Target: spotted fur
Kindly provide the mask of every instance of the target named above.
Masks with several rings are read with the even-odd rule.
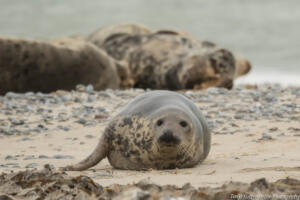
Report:
[[[114,32],[104,40],[95,39],[90,41],[105,51],[118,62],[123,62],[118,67],[122,81],[122,85],[126,87],[133,87],[159,89],[177,90],[182,89],[202,89],[213,86],[218,87],[232,88],[234,79],[239,76],[248,73],[251,68],[251,64],[245,59],[234,56],[229,50],[219,47],[213,43],[208,41],[200,41],[186,34],[179,32],[165,30],[163,31],[152,32],[141,34],[133,34],[122,31],[118,32]]]

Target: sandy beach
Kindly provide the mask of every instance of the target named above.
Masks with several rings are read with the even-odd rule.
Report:
[[[159,185],[173,185],[181,187],[188,183],[195,188],[204,187],[217,188],[232,181],[248,184],[258,179],[264,178],[271,183],[280,179],[291,178],[300,180],[300,144],[300,87],[284,87],[274,84],[271,85],[239,85],[231,90],[216,88],[211,88],[204,91],[178,91],[191,99],[206,116],[212,133],[212,147],[208,158],[201,164],[196,167],[187,169],[137,171],[117,170],[112,168],[106,159],[93,168],[82,172],[67,172],[68,177],[76,177],[81,175],[89,177],[96,183],[104,187],[108,187],[115,183],[123,185],[137,183],[142,180],[147,180]],[[23,94],[9,93],[0,97],[0,173],[10,174],[8,173],[36,169],[41,170],[46,163],[57,168],[81,161],[93,151],[105,127],[111,118],[127,103],[136,96],[148,91],[136,89],[122,91],[116,90],[94,91],[92,87],[78,86],[76,90],[70,92],[64,91],[58,91],[50,94],[34,93],[27,93]],[[0,184],[0,194],[5,192],[5,177]]]

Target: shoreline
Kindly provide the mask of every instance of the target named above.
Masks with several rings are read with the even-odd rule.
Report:
[[[238,78],[235,81],[235,85],[255,84],[258,85],[266,84],[275,85],[279,85],[287,87],[299,87],[300,85],[300,76],[296,74],[298,73],[295,71],[294,73],[290,72],[282,72],[279,70],[272,73],[272,72],[265,70],[267,71],[258,71],[254,68],[250,73],[246,75]],[[253,71],[256,70],[255,72]]]
[[[123,185],[136,183],[149,177],[154,184],[165,185],[174,184],[182,188],[187,182],[194,187],[219,187],[231,181],[249,184],[255,180],[264,178],[268,181],[272,182],[289,177],[300,180],[299,159],[298,152],[300,152],[300,87],[284,87],[277,84],[270,84],[266,85],[237,85],[231,90],[220,88],[212,88],[202,91],[191,90],[179,91],[194,101],[206,117],[212,132],[212,144],[211,151],[207,159],[201,164],[193,168],[170,170],[130,171],[113,169],[106,159],[91,169],[81,172],[66,172],[69,176],[74,177],[82,175],[90,177],[97,183],[105,187],[117,183]],[[78,162],[90,154],[96,146],[99,138],[110,118],[116,114],[129,100],[146,91],[139,89],[94,91],[92,87],[78,87],[78,91],[57,91],[49,94],[35,93],[28,93],[22,94],[8,93],[0,98],[0,173],[7,173],[27,170],[36,168],[41,170],[46,163],[59,167]],[[4,190],[0,181],[0,191]]]

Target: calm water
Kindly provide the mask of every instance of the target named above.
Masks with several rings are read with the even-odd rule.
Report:
[[[87,34],[104,25],[134,22],[143,24],[151,28],[177,29],[186,31],[199,38],[213,41],[236,52],[249,58],[254,66],[252,72],[246,77],[238,81],[243,82],[279,82],[285,84],[295,84],[300,85],[300,0],[191,0],[187,1],[181,0],[92,0],[85,1],[76,0],[0,0],[0,35],[41,38],[51,38],[68,35],[79,34]]]

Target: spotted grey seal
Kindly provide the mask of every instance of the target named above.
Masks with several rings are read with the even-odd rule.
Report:
[[[120,84],[125,86],[132,87],[160,89],[176,90],[185,89],[204,89],[210,87],[219,87],[232,88],[234,79],[248,72],[251,67],[250,62],[245,59],[236,57],[232,52],[227,49],[219,47],[213,43],[208,41],[200,41],[184,33],[173,31],[164,30],[146,34],[128,34],[126,33],[112,34],[99,44],[96,40],[91,41],[97,46],[105,51],[118,62],[123,62],[118,67],[119,76],[121,77],[121,82],[126,82],[126,84]]]
[[[125,108],[111,120],[104,132],[95,150],[85,159],[77,164],[68,166],[60,169],[65,170],[78,171],[87,169],[95,165],[107,156],[110,163],[114,168],[121,169],[139,170],[148,169],[163,169],[186,168],[193,167],[205,159],[210,151],[211,139],[211,135],[204,117],[196,105],[190,100],[184,96],[175,92],[167,91],[152,91],[141,95],[132,100]]]

